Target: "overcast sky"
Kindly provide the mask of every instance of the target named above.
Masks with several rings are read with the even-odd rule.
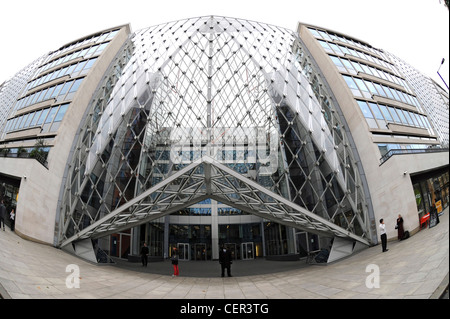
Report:
[[[0,83],[15,75],[20,70],[45,53],[55,50],[69,42],[101,30],[120,25],[130,23],[132,31],[171,21],[207,15],[216,15],[258,21],[295,30],[299,21],[338,31],[365,41],[375,47],[383,49],[396,55],[445,87],[437,72],[441,65],[439,73],[449,85],[449,12],[441,0],[283,0],[137,0],[79,0],[75,1],[49,0],[15,0],[2,3],[0,15],[1,44],[0,55]],[[443,57],[445,61],[441,67]]]

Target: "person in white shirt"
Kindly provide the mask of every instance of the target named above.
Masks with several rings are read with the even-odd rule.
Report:
[[[380,223],[379,227],[380,231],[380,235],[382,243],[382,252],[384,252],[388,251],[387,246],[387,239],[386,230],[386,226],[383,219],[380,219]]]
[[[14,207],[10,213],[11,231],[14,231],[15,223],[15,212]]]

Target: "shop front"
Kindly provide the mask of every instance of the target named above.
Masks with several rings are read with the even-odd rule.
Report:
[[[435,205],[438,213],[441,213],[449,204],[449,174],[448,167],[440,170],[418,175],[412,177],[412,181],[415,195],[419,221],[422,228],[429,218],[428,217],[432,209],[433,204]]]

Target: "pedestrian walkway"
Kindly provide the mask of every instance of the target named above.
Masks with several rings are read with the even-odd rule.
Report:
[[[440,223],[435,227],[422,230],[407,240],[388,242],[389,252],[382,253],[379,245],[364,250],[347,258],[328,265],[306,265],[304,261],[294,262],[280,262],[261,260],[235,262],[232,267],[233,277],[220,278],[220,268],[218,262],[189,262],[180,264],[180,277],[171,277],[172,270],[169,262],[150,263],[145,270],[140,264],[120,263],[113,265],[99,265],[90,263],[53,247],[25,240],[9,230],[0,231],[0,295],[4,298],[22,299],[27,298],[76,299],[130,299],[146,298],[189,299],[264,299],[271,298],[294,299],[347,299],[351,298],[364,299],[392,298],[399,299],[408,298],[423,299],[438,298],[448,285],[449,257],[449,221],[448,207],[440,218]],[[379,269],[379,287],[376,276]]]

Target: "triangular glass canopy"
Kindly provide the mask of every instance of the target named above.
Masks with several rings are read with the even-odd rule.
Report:
[[[76,142],[68,171],[57,228],[59,246],[85,238],[96,238],[150,221],[209,198],[264,218],[301,229],[330,236],[348,237],[370,245],[370,223],[359,171],[347,137],[332,98],[297,35],[289,30],[252,21],[214,16],[177,21],[141,30],[132,35],[105,76],[104,81],[93,98]]]

